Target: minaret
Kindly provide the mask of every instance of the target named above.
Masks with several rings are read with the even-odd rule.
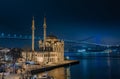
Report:
[[[46,37],[46,27],[47,29],[46,21],[46,17],[44,17],[44,22],[43,26],[44,30],[44,36],[43,34],[44,38],[44,44],[43,45],[45,49]]]
[[[34,34],[35,26],[34,17],[33,15],[32,24],[32,52],[34,52]]]

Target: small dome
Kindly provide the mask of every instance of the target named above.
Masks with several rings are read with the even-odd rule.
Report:
[[[57,37],[53,35],[49,35],[48,34],[47,39],[57,39]]]

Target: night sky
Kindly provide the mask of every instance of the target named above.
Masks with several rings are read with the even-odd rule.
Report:
[[[26,34],[30,35],[31,33],[31,24],[32,16],[36,17],[35,18],[36,36],[41,36],[42,38],[43,28],[43,21],[44,15],[46,16],[47,20],[47,34],[52,34],[56,35],[60,38],[72,40],[81,40],[92,36],[96,38],[102,42],[103,44],[103,42],[106,44],[119,44],[120,42],[120,33],[119,35],[120,27],[120,2],[116,0],[0,0],[0,33],[5,32],[3,33],[10,34]]]

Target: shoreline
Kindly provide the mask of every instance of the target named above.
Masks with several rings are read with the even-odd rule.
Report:
[[[32,73],[30,74],[35,74],[47,71],[57,68],[61,67],[66,66],[72,65],[79,64],[79,61],[77,60],[66,60],[60,63],[58,63],[47,65],[43,66],[45,67],[39,68],[37,70],[37,68],[30,71]]]

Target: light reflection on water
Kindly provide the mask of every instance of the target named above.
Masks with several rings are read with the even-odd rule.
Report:
[[[120,79],[120,58],[116,58],[104,57],[88,58],[81,58],[77,57],[79,58],[75,58],[81,62],[79,64],[67,67],[63,67],[54,69],[50,71],[48,71],[48,73],[49,75],[54,77],[54,79]],[[43,73],[39,73],[39,74],[36,75],[38,76],[42,74]]]
[[[80,64],[72,66],[71,67],[71,79],[79,79],[77,78],[82,79],[120,79],[120,58],[103,57],[95,57],[93,58],[79,58],[80,62]],[[77,70],[76,73],[77,74],[74,74],[75,70]]]
[[[58,68],[48,71],[41,73],[35,75],[39,78],[40,78],[40,76],[46,73],[48,73],[49,76],[53,76],[54,78],[55,79],[71,79],[71,77],[70,73],[71,75],[70,71],[70,67],[62,67]],[[33,76],[35,76],[34,74]]]

